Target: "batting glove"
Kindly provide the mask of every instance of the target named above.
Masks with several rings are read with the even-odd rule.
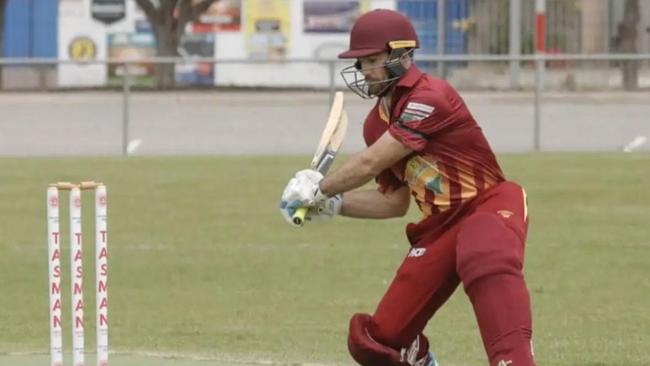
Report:
[[[343,194],[338,194],[319,202],[314,208],[309,210],[308,214],[316,215],[313,217],[321,217],[332,218],[336,215],[340,214],[343,200]]]
[[[319,172],[315,170],[311,169],[306,169],[299,171],[295,174],[295,178],[307,185],[311,182],[313,189],[313,196],[308,198],[312,199],[309,205],[317,202],[324,201],[328,197],[320,191],[319,182],[323,179],[323,175]]]
[[[303,207],[314,207],[315,201],[315,193],[318,189],[318,182],[323,176],[319,173],[314,171],[310,171],[314,173],[297,174],[294,178],[290,179],[281,196],[280,211],[285,221],[289,222],[292,226],[296,226],[293,221],[292,218],[298,208]]]
[[[342,203],[342,194],[338,194],[319,202],[316,206],[310,206],[305,216],[305,221],[317,222],[326,219],[331,219],[336,215],[340,214]],[[290,225],[297,226],[293,221],[293,214],[295,213],[296,209],[302,207],[293,205],[285,201],[281,201],[280,208],[283,217]]]

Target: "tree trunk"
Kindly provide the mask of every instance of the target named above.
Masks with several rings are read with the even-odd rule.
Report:
[[[156,39],[157,49],[157,56],[164,57],[178,57],[178,46],[187,23],[193,20],[197,20],[212,4],[220,0],[159,0],[155,1],[151,0],[136,0],[136,2],[146,15],[153,28]],[[172,88],[175,84],[175,64],[156,64],[154,74],[157,87],[163,89]]]
[[[155,28],[157,49],[157,55],[161,57],[177,57],[178,53],[177,49],[179,41],[176,36],[176,30],[169,27],[164,27],[160,26]],[[175,84],[175,65],[172,63],[159,63],[155,65],[155,77],[157,88],[164,89],[173,88]]]
[[[638,53],[637,45],[638,27],[640,19],[639,8],[639,0],[625,0],[625,8],[622,22],[618,26],[618,33],[616,40],[618,51],[624,53]],[[623,89],[627,91],[638,89],[638,73],[639,65],[637,61],[622,61],[621,66],[623,85]]]

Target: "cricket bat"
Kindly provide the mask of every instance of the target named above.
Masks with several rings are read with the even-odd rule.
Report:
[[[342,92],[336,92],[325,127],[321,135],[319,143],[310,165],[312,169],[316,170],[325,175],[329,169],[344,139],[347,130],[348,120],[347,114],[344,108],[344,100]],[[297,209],[292,218],[294,224],[301,226],[303,225],[308,208],[302,207]]]

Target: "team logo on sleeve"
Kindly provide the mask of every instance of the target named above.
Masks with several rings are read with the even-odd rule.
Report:
[[[414,102],[409,102],[405,108],[400,116],[400,120],[406,123],[414,121],[419,121],[424,119],[428,117],[432,114],[436,107],[420,103]]]

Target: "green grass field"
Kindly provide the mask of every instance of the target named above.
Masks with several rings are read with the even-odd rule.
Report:
[[[97,179],[107,183],[109,198],[109,293],[110,341],[115,365],[219,365],[269,362],[281,364],[352,364],[345,345],[348,318],[354,311],[372,312],[407,249],[402,227],[408,220],[362,221],[342,218],[295,230],[284,223],[277,209],[280,192],[293,172],[306,164],[310,157],[264,157],[256,158],[0,159],[1,222],[0,239],[0,365],[44,365],[49,347],[45,189],[48,181]],[[650,154],[536,154],[500,156],[505,172],[527,188],[532,222],[527,252],[526,272],[534,306],[535,348],[539,365],[616,366],[650,366]],[[443,366],[486,365],[486,361],[469,304],[461,288],[430,323],[426,331]],[[86,349],[94,350],[94,284],[92,198],[85,195]],[[68,255],[64,249],[64,327],[66,349],[70,349]],[[67,208],[63,208],[61,228],[67,233]],[[144,357],[155,354],[180,358],[163,360]],[[417,212],[411,210],[408,219],[417,219]]]

